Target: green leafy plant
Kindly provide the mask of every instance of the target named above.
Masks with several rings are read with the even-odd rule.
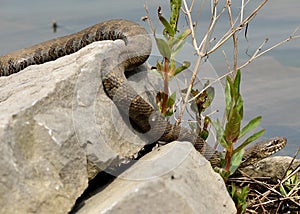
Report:
[[[251,62],[270,50],[300,36],[292,34],[285,40],[269,48],[265,51],[261,51],[267,40],[260,46],[253,53],[245,63],[238,63],[238,38],[244,28],[247,37],[247,29],[250,23],[268,0],[265,0],[259,3],[246,15],[244,12],[247,4],[242,5],[239,15],[235,17],[231,10],[233,3],[232,1],[212,1],[210,23],[204,35],[196,36],[195,29],[198,20],[193,20],[192,12],[194,5],[194,1],[189,3],[185,0],[170,0],[171,15],[169,21],[162,16],[161,8],[158,9],[158,17],[164,28],[163,32],[164,38],[157,38],[151,20],[149,22],[153,32],[159,51],[163,58],[162,60],[156,63],[156,70],[162,78],[164,82],[164,89],[157,94],[156,99],[159,108],[162,114],[166,116],[172,116],[176,97],[175,93],[169,93],[168,85],[170,80],[176,75],[190,67],[190,62],[186,61],[178,65],[175,61],[175,56],[181,49],[187,37],[191,34],[192,42],[197,58],[191,79],[187,89],[182,108],[181,108],[177,119],[176,124],[180,124],[182,115],[190,101],[191,95],[195,102],[191,104],[191,108],[195,113],[197,120],[189,123],[191,129],[195,131],[201,139],[206,140],[209,134],[209,123],[216,129],[217,141],[225,150],[221,157],[221,167],[217,169],[225,181],[234,173],[243,161],[244,148],[263,134],[266,130],[261,130],[252,134],[250,133],[258,127],[261,121],[261,116],[255,117],[243,127],[243,101],[240,91],[241,74],[240,69],[246,66]],[[230,40],[231,38],[233,42],[233,62],[231,66],[225,50],[223,51],[229,71],[215,80],[211,83],[217,82],[226,76],[225,100],[226,104],[223,124],[219,120],[213,121],[207,116],[203,118],[202,114],[210,105],[214,98],[214,90],[208,81],[200,92],[194,88],[194,82],[204,59],[205,60],[217,50]],[[228,185],[228,190],[236,205],[239,214],[246,211],[249,186],[237,188],[235,184]],[[230,28],[220,37],[214,32],[221,18],[227,11]],[[294,184],[299,185],[299,181],[293,176],[283,184],[281,190],[286,196]],[[179,33],[177,29],[178,21],[182,10],[190,28]],[[196,41],[201,37],[201,42]],[[238,147],[236,143],[240,143]]]
[[[243,144],[234,149],[234,145],[246,135],[260,124],[261,117],[257,117],[252,120],[245,126],[241,128],[243,117],[243,100],[240,91],[241,72],[238,70],[235,76],[231,78],[227,77],[225,90],[226,112],[225,128],[218,119],[216,122],[211,121],[209,117],[205,117],[203,123],[202,121],[201,114],[211,103],[214,97],[214,91],[213,87],[208,87],[209,82],[206,83],[201,93],[197,90],[191,89],[191,95],[195,98],[195,102],[191,107],[196,115],[196,123],[190,123],[190,126],[202,139],[206,140],[209,134],[208,127],[210,122],[216,130],[217,136],[217,140],[224,148],[226,152],[221,158],[221,168],[220,172],[225,180],[236,171],[242,161],[245,146],[246,146],[259,137],[266,131],[262,130],[253,134],[241,143]],[[175,59],[176,54],[181,50],[185,40],[191,33],[191,29],[187,29],[178,35],[177,34],[177,27],[180,14],[181,0],[170,0],[171,15],[169,21],[163,16],[160,7],[158,9],[158,17],[164,28],[163,32],[164,38],[158,38],[154,35],[158,49],[163,58],[162,61],[157,61],[156,66],[156,70],[162,78],[164,82],[164,90],[157,93],[156,100],[158,106],[161,113],[166,116],[171,116],[173,113],[173,106],[175,103],[176,96],[175,92],[169,95],[169,81],[176,75],[185,70],[190,66],[190,62],[184,61],[181,65],[177,66]]]
[[[163,33],[164,39],[155,37],[156,43],[159,51],[163,58],[162,62],[157,61],[156,66],[157,71],[163,79],[164,83],[164,90],[159,92],[156,99],[160,110],[163,115],[168,116],[173,114],[172,108],[175,102],[176,96],[174,93],[169,97],[169,81],[176,75],[190,67],[190,62],[184,61],[181,65],[177,66],[175,59],[176,54],[180,51],[183,45],[185,40],[190,34],[190,29],[185,30],[176,37],[178,20],[180,15],[180,10],[182,2],[181,0],[171,0],[170,3],[171,13],[169,22],[163,17],[161,12],[161,8],[159,6],[158,13],[159,20],[160,20],[164,27]]]
[[[247,207],[247,199],[249,192],[250,191],[248,186],[245,186],[241,188],[237,188],[235,184],[233,182],[228,188],[228,190],[235,204],[237,209],[237,213],[244,213]]]
[[[280,184],[280,191],[283,196],[288,196],[290,193],[295,187],[295,186],[299,186],[299,180],[297,174],[295,174],[293,175],[286,180],[281,186]],[[288,177],[292,172],[292,170],[288,170],[287,175]]]
[[[196,123],[194,122],[190,122],[189,124],[192,130],[197,134],[199,138],[205,140],[207,139],[209,135],[209,131],[208,130],[210,122],[210,118],[206,115],[203,120],[203,125],[202,122],[202,117],[201,113],[203,113],[211,104],[213,100],[215,95],[215,91],[213,87],[209,86],[208,88],[209,82],[208,80],[204,85],[202,91],[203,89],[203,93],[198,90],[192,89],[191,94],[192,97],[195,98],[195,101],[191,103],[191,109],[195,114],[196,119]],[[187,89],[183,90],[181,91],[185,93],[186,93]]]
[[[158,17],[164,28],[163,32],[164,38],[157,38],[154,33],[157,46],[159,51],[163,58],[162,61],[157,61],[156,66],[157,71],[162,78],[164,83],[164,90],[157,93],[156,98],[156,102],[159,109],[162,114],[166,116],[170,116],[174,113],[173,111],[176,98],[176,93],[169,94],[169,81],[178,74],[190,67],[190,62],[185,61],[181,64],[177,65],[175,60],[176,54],[180,52],[186,39],[191,33],[191,29],[186,29],[179,33],[178,32],[177,27],[180,14],[180,9],[182,4],[182,0],[170,0],[171,15],[169,21],[164,17],[163,17],[160,6],[158,9]],[[202,123],[201,113],[207,108],[209,107],[214,97],[214,91],[213,87],[209,87],[201,93],[197,89],[193,90],[191,95],[195,98],[195,102],[190,106],[195,113],[196,117],[196,122],[190,123],[190,126],[197,135],[201,138],[205,140],[209,136],[208,127],[210,121],[208,117],[204,117],[204,122]],[[208,82],[203,86],[205,87],[210,83]],[[181,91],[184,93],[184,90]]]
[[[217,141],[226,149],[225,155],[221,159],[221,166],[224,170],[222,174],[225,180],[234,173],[242,161],[245,146],[246,146],[261,136],[266,130],[261,130],[253,134],[245,140],[244,140],[242,144],[236,148],[233,147],[239,140],[259,125],[261,120],[260,116],[253,119],[246,125],[242,129],[241,127],[243,116],[243,101],[240,90],[241,73],[239,69],[233,81],[228,76],[226,82],[225,94],[226,108],[226,116],[225,129],[219,120],[215,122],[211,121],[212,124],[216,131],[217,135]]]

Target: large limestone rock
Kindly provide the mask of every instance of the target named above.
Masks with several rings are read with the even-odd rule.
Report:
[[[76,53],[42,65],[32,66],[17,74],[0,78],[0,213],[68,213],[72,208],[76,200],[88,186],[88,180],[95,176],[98,171],[124,162],[129,158],[135,155],[145,144],[143,136],[134,134],[123,121],[112,102],[102,90],[100,67],[103,59],[111,48],[118,48],[125,44],[121,41],[110,42],[94,43]],[[176,210],[188,213],[192,212],[196,213],[200,211],[209,212],[234,213],[234,206],[227,193],[221,178],[211,170],[210,165],[201,155],[195,152],[191,144],[187,143],[183,144],[177,143],[160,149],[132,166],[129,171],[121,175],[116,182],[109,186],[82,209],[80,213],[88,212],[95,213],[100,210],[124,211],[167,212]],[[133,82],[138,89],[143,91],[145,85],[139,77]],[[101,199],[101,205],[96,204]]]
[[[118,118],[118,112],[114,108],[111,101],[104,93],[102,89],[100,70],[102,60],[111,48],[118,48],[125,44],[122,41],[95,43],[76,53],[42,65],[32,66],[14,75],[0,78],[0,209],[0,213],[68,213],[77,199],[88,186],[88,177],[92,177],[98,172],[100,168],[104,169],[111,164],[117,164],[136,153],[143,146],[140,138],[122,129],[122,120]],[[127,133],[126,138],[121,136],[122,131]],[[87,168],[87,158],[92,165]]]
[[[128,170],[122,174],[107,187],[99,193],[88,199],[76,213],[78,214],[119,213],[191,213],[236,213],[235,206],[228,193],[222,178],[216,173],[212,169],[209,162],[193,148],[191,144],[187,142],[174,142],[158,149],[145,156],[141,159]]]

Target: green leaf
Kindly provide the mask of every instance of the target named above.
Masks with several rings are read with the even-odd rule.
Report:
[[[178,21],[181,7],[182,1],[183,0],[170,0],[171,13],[170,18],[170,24],[176,33]]]
[[[161,62],[157,61],[156,66],[157,70],[159,71],[163,71],[163,66]]]
[[[292,176],[283,183],[284,184],[280,186],[283,190],[284,191],[283,194],[288,195],[289,194],[290,194],[290,190],[291,192],[292,190],[295,186],[299,185],[298,177],[297,174],[295,174]],[[292,170],[288,170],[286,174],[286,176],[288,176],[294,171]],[[286,190],[289,191],[289,193],[288,194],[286,194]],[[282,190],[281,191],[282,193]]]
[[[175,38],[170,38],[169,43],[170,47],[174,50],[172,51],[176,53],[172,54],[175,56],[178,51],[180,51],[185,41],[186,37],[190,35],[191,34],[191,30],[189,29],[187,29],[183,31],[180,35]]]
[[[214,170],[215,172],[219,173],[224,180],[227,180],[230,175],[229,172],[221,168],[215,167]]]
[[[174,29],[172,27],[168,21],[162,16],[159,14],[159,19],[164,26],[165,27],[165,31],[172,37],[174,37],[175,33]]]
[[[176,58],[174,57],[181,51],[183,46],[185,42],[185,40],[179,40],[179,42],[175,45],[177,46],[171,46],[170,44],[170,47],[174,47],[173,48],[171,56],[172,58]]]
[[[163,78],[162,68],[163,70],[161,62],[157,61],[156,66],[157,67],[152,67],[151,70],[151,72],[159,78]]]
[[[234,150],[233,154],[238,152],[242,149],[244,148],[249,144],[257,139],[265,133],[265,129],[261,130],[255,133],[249,137],[238,147]]]
[[[259,116],[255,118],[250,121],[247,125],[243,127],[240,133],[239,138],[241,138],[246,134],[259,126],[260,123],[262,118],[263,117]]]
[[[209,87],[206,89],[207,95],[207,97],[205,103],[203,105],[204,110],[210,106],[213,100],[215,95],[215,91],[213,87]]]
[[[243,187],[241,191],[241,195],[245,200],[244,201],[246,202],[246,199],[248,195],[249,191],[249,186],[244,186],[246,187]]]
[[[233,143],[237,141],[240,131],[241,121],[242,119],[239,113],[237,108],[232,108],[229,114],[229,117],[225,127],[225,132],[226,140],[227,142],[231,142]]]
[[[178,35],[176,41],[181,41],[186,39],[191,33],[192,32],[191,29],[188,28],[183,31],[183,32]]]
[[[235,184],[233,182],[231,186],[231,192],[230,190],[231,194],[232,199],[235,195],[237,191],[237,188]]]
[[[241,76],[241,72],[242,71],[238,70],[234,80],[234,88],[236,96],[238,94],[240,94],[240,86]]]
[[[226,111],[227,121],[225,129],[226,142],[232,142],[232,143],[236,142],[240,134],[240,130],[241,122],[243,118],[243,102],[242,98],[239,93],[240,76],[241,78],[240,72],[237,72],[236,78],[235,79],[233,84],[232,81],[228,76],[227,78],[225,91]]]
[[[168,75],[169,73],[169,78],[172,79],[175,75],[176,65],[176,61],[173,59],[171,59],[169,66],[169,71]]]
[[[223,148],[227,149],[228,147],[228,143],[227,143],[225,138],[224,136],[224,132],[225,132],[219,120],[218,121],[218,118],[216,122],[214,122],[210,120],[210,121],[212,125],[216,131],[217,138],[217,142],[221,144],[223,147]]]
[[[231,158],[231,163],[229,171],[230,171],[230,175],[232,175],[237,169],[242,161],[242,159],[244,154],[244,150],[243,149],[233,154]]]
[[[220,156],[221,162],[220,160],[220,164],[221,168],[228,172],[228,176],[230,176],[230,175],[229,171],[225,170],[226,163],[226,159],[225,158],[226,152],[222,152]]]
[[[209,134],[210,133],[206,130],[202,130],[200,134],[200,137],[204,140],[206,140],[208,138]]]
[[[176,92],[173,92],[168,98],[167,103],[167,107],[172,107],[174,105],[176,98]]]
[[[285,189],[281,184],[280,186],[280,191],[281,195],[286,196],[287,196],[287,193]]]
[[[232,104],[231,86],[231,81],[228,77],[226,81],[225,94],[226,110],[226,116],[228,119],[230,111]]]
[[[161,55],[165,58],[168,58],[166,59],[170,60],[171,52],[171,51],[166,41],[162,39],[158,38],[154,38],[156,39],[157,46]]]
[[[173,113],[172,109],[168,110],[165,114],[165,116],[170,117],[168,116],[172,116],[174,112]]]
[[[238,96],[236,103],[236,105],[237,111],[238,111],[242,121],[243,117],[243,101],[241,96],[239,95],[241,94],[236,95]]]
[[[184,61],[182,65],[177,68],[174,73],[174,76],[183,71],[183,70],[187,70],[185,69],[189,68],[190,64],[190,62],[186,61]]]

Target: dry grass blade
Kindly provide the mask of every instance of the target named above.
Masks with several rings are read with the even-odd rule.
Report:
[[[294,170],[290,171],[292,164],[300,149],[300,147],[289,165],[287,172],[284,178],[280,179],[277,183],[272,183],[270,178],[267,177],[253,178],[244,173],[240,170],[241,177],[232,178],[228,181],[236,184],[234,185],[241,187],[246,186],[250,186],[250,191],[248,195],[248,203],[246,213],[300,213],[300,184],[299,180],[300,168],[299,164]],[[294,177],[294,183],[287,183],[293,180]]]

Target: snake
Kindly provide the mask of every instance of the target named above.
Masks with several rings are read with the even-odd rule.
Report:
[[[152,45],[151,38],[145,28],[134,22],[122,19],[115,19],[102,22],[85,29],[76,33],[46,41],[30,47],[18,50],[0,57],[0,76],[7,76],[18,72],[31,65],[40,64],[51,61],[63,56],[71,54],[96,41],[109,40],[124,40],[124,45],[119,48],[112,48],[105,57],[100,67],[103,88],[107,95],[117,107],[120,113],[127,116],[136,129],[147,136],[148,142],[162,141],[166,142],[179,141],[190,141],[194,146],[205,158],[209,160],[212,166],[220,166],[220,158],[221,152],[213,148],[202,139],[198,137],[190,130],[182,126],[171,123],[163,116],[148,102],[133,89],[128,82],[124,73],[125,70],[129,70],[143,64],[148,58],[151,53]],[[287,140],[283,137],[276,137],[255,144],[249,148],[245,150],[242,163],[243,168],[275,153],[286,145]]]

